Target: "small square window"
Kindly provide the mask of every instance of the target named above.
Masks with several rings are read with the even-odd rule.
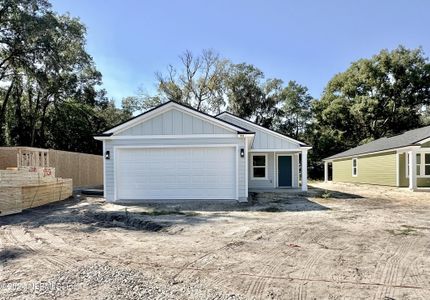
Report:
[[[265,156],[254,156],[253,159],[253,166],[265,166]]]
[[[430,165],[426,165],[425,168],[425,175],[428,176],[430,175]]]
[[[256,168],[254,168],[254,174],[253,174],[255,178],[264,178],[265,176],[265,167],[262,168],[260,167]]]

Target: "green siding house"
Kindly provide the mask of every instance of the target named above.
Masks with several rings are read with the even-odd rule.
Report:
[[[430,187],[430,126],[408,131],[400,135],[387,138],[382,138],[374,141],[326,158],[324,160],[325,182],[329,179],[329,166],[331,163],[332,169],[332,182],[338,182],[359,183],[381,185],[399,187],[408,187],[412,190],[422,187]]]

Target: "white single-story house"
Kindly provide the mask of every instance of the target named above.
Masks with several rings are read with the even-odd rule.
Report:
[[[239,201],[247,201],[249,191],[283,188],[300,188],[307,191],[307,151],[312,148],[304,143],[227,113],[222,113],[217,116],[212,116],[172,101],[162,104],[94,137],[103,142],[104,164],[104,195],[108,202],[123,202],[145,200],[196,199],[235,199]]]

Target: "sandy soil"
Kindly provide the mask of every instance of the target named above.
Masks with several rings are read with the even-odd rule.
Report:
[[[104,203],[103,199],[79,197],[65,202],[26,211],[22,214],[0,218],[0,298],[40,299],[53,297],[72,299],[112,298],[131,299],[138,297],[149,299],[424,299],[430,299],[430,193],[415,193],[382,187],[313,183],[313,187],[308,194],[295,193],[269,194],[247,205],[224,203],[209,206],[203,203],[125,206]]]

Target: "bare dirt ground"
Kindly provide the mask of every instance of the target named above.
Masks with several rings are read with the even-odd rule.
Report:
[[[21,214],[0,218],[0,299],[50,299],[55,298],[78,299],[330,299],[430,299],[430,193],[414,193],[381,187],[315,183],[308,194],[292,193],[266,195],[247,205],[232,203],[209,205],[202,203],[126,206],[107,204],[102,199],[79,197],[52,205],[29,210]]]

